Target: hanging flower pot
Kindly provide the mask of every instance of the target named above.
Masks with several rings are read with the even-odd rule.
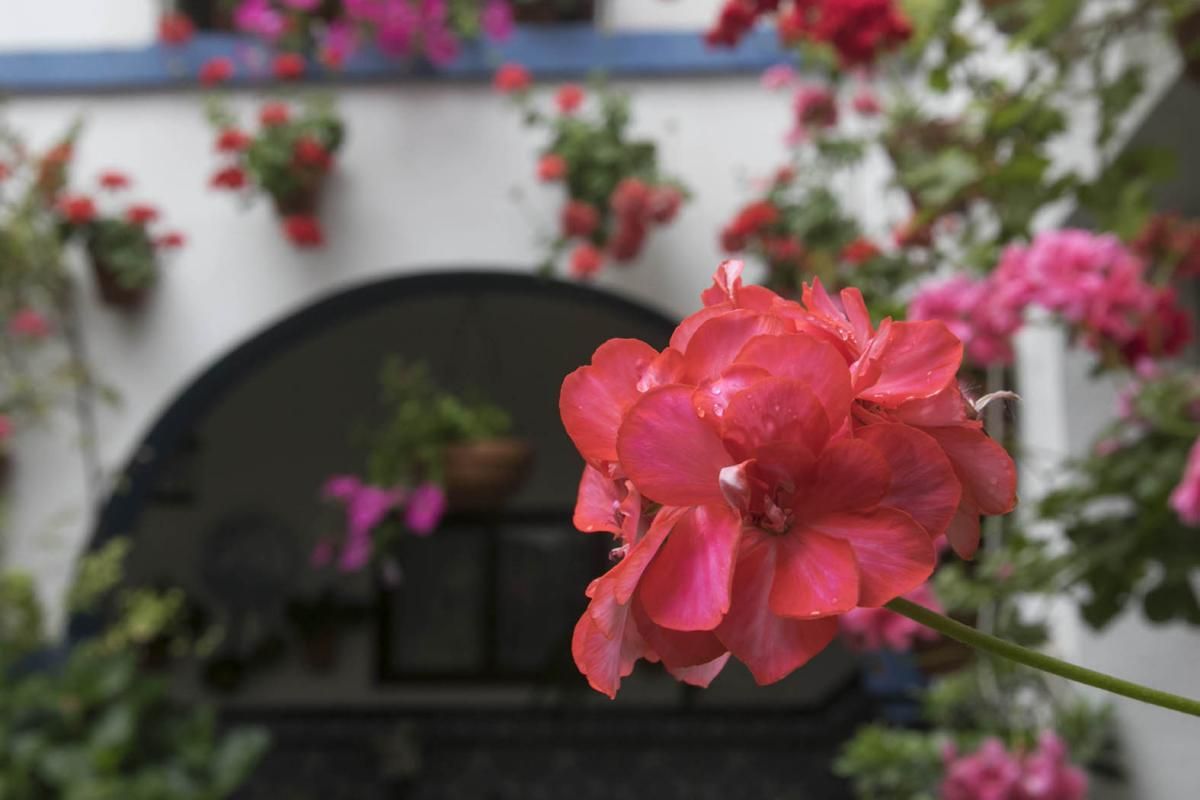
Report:
[[[511,436],[449,445],[444,450],[444,482],[448,507],[456,511],[478,512],[495,510],[501,507],[517,492],[528,476],[533,459],[533,448],[525,441]]]
[[[99,202],[89,194],[67,193],[58,197],[54,205],[64,241],[76,238],[82,241],[101,301],[110,306],[127,310],[137,309],[143,304],[157,281],[160,265],[160,251],[175,249],[183,245],[183,235],[177,232],[157,234],[152,230],[160,217],[159,209],[148,204],[136,203],[115,207],[114,197],[128,188],[132,182],[124,173],[107,171],[100,174],[97,180],[101,193]]]
[[[344,137],[344,126],[326,98],[311,98],[307,104],[299,106],[279,101],[268,101],[260,107],[258,118],[259,128],[254,134],[243,131],[230,111],[218,103],[213,105],[211,116],[218,129],[216,148],[225,163],[211,176],[210,185],[216,189],[238,192],[249,190],[268,195],[280,219],[285,236],[298,248],[320,247],[324,242],[324,233],[319,220],[318,210],[326,177],[333,168],[335,155]]]

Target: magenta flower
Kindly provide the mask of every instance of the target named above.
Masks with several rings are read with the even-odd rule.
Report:
[[[322,0],[281,0],[282,4],[287,7],[294,10],[308,12],[315,10],[320,4]]]
[[[259,37],[269,42],[277,41],[286,31],[287,23],[283,15],[273,8],[267,0],[243,0],[234,11],[233,18],[235,27],[239,30]]]
[[[339,560],[339,569],[344,572],[352,572],[360,570],[369,562],[372,549],[372,532],[403,499],[403,490],[390,489],[364,484],[355,476],[341,475],[332,477],[326,482],[322,493],[325,498],[339,501],[345,506],[347,527]],[[323,554],[313,553],[314,562]]]
[[[1008,752],[998,738],[988,738],[975,753],[958,759],[952,749],[947,755],[946,775],[941,788],[941,800],[1017,800],[1016,791],[1022,776],[1021,765]]]
[[[502,41],[510,37],[514,29],[514,21],[511,7],[507,0],[487,0],[481,14],[480,23],[485,34],[494,41]]]
[[[789,64],[784,63],[771,66],[764,70],[760,79],[763,87],[772,91],[784,89],[791,85],[798,78],[795,69]]]
[[[425,536],[433,532],[440,523],[446,509],[446,497],[441,487],[433,483],[424,483],[415,488],[407,497],[405,516],[406,525],[414,534]]]
[[[1024,771],[1015,800],[1084,800],[1087,794],[1088,781],[1084,771],[1067,761],[1067,747],[1053,731],[1044,731],[1040,737],[1038,749],[1028,756],[1023,763]]]
[[[1180,482],[1172,492],[1169,499],[1170,506],[1184,523],[1191,526],[1200,526],[1200,439],[1192,447],[1189,454],[1185,470]]]
[[[46,317],[39,312],[31,308],[23,308],[14,313],[7,321],[7,328],[10,335],[14,337],[35,340],[44,338],[50,334],[52,328]]]
[[[858,607],[838,617],[840,631],[843,638],[852,648],[865,651],[891,650],[897,652],[908,652],[918,640],[934,641],[939,637],[936,632],[907,618],[881,607]],[[904,596],[908,599],[941,614],[942,608],[928,583],[924,583]]]
[[[982,366],[1011,364],[1014,356],[1011,339],[1023,322],[1023,304],[990,279],[975,279],[965,275],[957,275],[949,279],[925,285],[919,289],[910,302],[907,316],[914,320],[940,320],[963,342],[967,358],[976,364]]]

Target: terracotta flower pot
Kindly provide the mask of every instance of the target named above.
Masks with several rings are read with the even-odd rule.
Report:
[[[472,512],[493,511],[501,507],[516,492],[527,477],[533,460],[533,450],[527,442],[514,438],[499,438],[453,445],[446,448],[444,455],[444,476],[448,507],[452,510]]]
[[[318,179],[298,189],[284,194],[273,194],[271,198],[279,217],[296,216],[315,216],[319,207],[323,186],[323,179]]]
[[[93,249],[89,247],[89,259],[100,299],[107,305],[129,311],[136,310],[144,304],[150,293],[151,286],[147,285],[135,287],[129,287],[122,284],[118,277],[118,273],[101,257]]]

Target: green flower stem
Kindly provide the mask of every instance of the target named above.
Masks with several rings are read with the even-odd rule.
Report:
[[[1126,681],[1060,660],[984,633],[903,598],[897,598],[887,604],[887,608],[968,646],[1071,680],[1143,702],[1194,716],[1200,717],[1200,702]]]

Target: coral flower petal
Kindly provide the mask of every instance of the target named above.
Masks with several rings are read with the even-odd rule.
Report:
[[[579,368],[564,379],[560,396],[560,411],[567,433],[585,459],[598,468],[617,460],[616,440],[622,414],[639,396],[637,385],[643,373],[659,354],[645,342],[629,339],[613,339],[600,346],[595,353],[590,366]]]
[[[984,514],[995,515],[1009,513],[1017,503],[1016,486],[1017,478],[1015,465],[1011,457],[1003,447],[984,432],[981,427],[958,425],[923,429],[935,438],[950,460],[962,483],[964,496],[969,494],[977,507]]]
[[[781,378],[769,378],[758,382],[733,397],[723,418],[722,436],[727,446],[739,461],[752,457],[758,448],[775,443],[800,443],[813,452],[819,452],[830,437],[830,425],[824,408],[806,384],[797,380]]]
[[[661,660],[665,666],[678,668],[700,666],[724,655],[729,650],[711,630],[685,631],[670,630],[656,624],[647,616],[639,595],[631,607],[634,620],[638,627],[640,635]]]
[[[639,595],[643,607],[653,623],[678,631],[712,630],[718,625],[729,607],[730,588],[741,528],[741,518],[725,505],[696,507],[680,519],[642,576]]]
[[[684,353],[684,382],[697,383],[719,374],[730,365],[748,341],[757,336],[768,334],[780,334],[790,332],[793,327],[789,321],[776,315],[747,310],[734,310],[722,314],[703,323],[691,338]]]
[[[776,570],[776,545],[767,534],[748,531],[744,536],[735,573],[730,610],[715,633],[737,658],[747,665],[758,684],[765,685],[782,679],[826,648],[837,632],[836,618],[831,617],[805,621],[779,617],[770,611],[768,597]]]
[[[692,402],[693,388],[677,384],[657,388],[647,393],[630,408],[618,432],[617,448],[622,466],[644,495],[655,502],[678,506],[720,504],[724,502],[718,480],[721,469],[734,463],[715,431],[696,415]]]
[[[877,381],[861,393],[861,398],[888,407],[894,407],[911,400],[933,396],[942,390],[954,380],[962,361],[963,343],[940,321],[892,323],[889,343],[880,359],[881,373]]]
[[[589,464],[585,466],[579,488],[573,521],[575,527],[582,532],[610,532],[615,534],[622,532],[617,513],[624,498],[620,484],[602,473]]]
[[[795,499],[795,511],[808,516],[818,516],[826,513],[864,509],[877,505],[884,497],[892,480],[891,470],[885,458],[876,447],[866,441],[843,439],[831,444],[818,458],[816,483],[806,492],[798,493]]]
[[[698,415],[704,417],[718,418],[724,415],[730,401],[737,393],[763,379],[772,377],[766,369],[750,365],[734,364],[722,372],[717,378],[701,383],[697,388],[693,396],[693,403]]]
[[[849,412],[852,396],[850,374],[843,357],[832,345],[803,334],[777,336],[760,336],[750,340],[737,356],[736,364],[761,367],[777,377],[798,379],[806,383],[826,410],[832,429],[837,428]]]
[[[831,514],[806,524],[809,528],[849,541],[859,566],[860,578],[859,606],[879,606],[916,588],[930,576],[936,563],[936,556],[932,541],[926,531],[908,515],[894,509],[881,507],[871,511]]]
[[[933,437],[914,428],[901,424],[883,423],[858,428],[856,437],[875,446],[887,461],[891,470],[891,481],[886,494],[879,504],[900,509],[912,516],[934,538],[944,533],[954,517],[961,498],[961,485],[949,459]]]
[[[799,530],[777,537],[776,568],[769,595],[769,607],[772,613],[785,617],[808,619],[845,613],[857,606],[859,594],[859,572],[853,549],[847,541],[809,530]]]
[[[588,613],[583,614],[575,627],[572,639],[572,654],[579,670],[586,676],[590,687],[614,699],[622,679],[632,673],[635,662],[646,654],[646,646],[632,621],[628,619],[629,607],[622,607],[620,611],[619,636],[607,637]]]
[[[731,653],[727,653],[705,664],[687,667],[676,667],[666,666],[669,673],[678,680],[684,683],[701,688],[707,688],[715,678],[723,669],[731,657]]]

